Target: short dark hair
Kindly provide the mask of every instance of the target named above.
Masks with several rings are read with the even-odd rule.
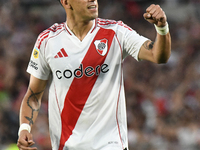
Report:
[[[61,3],[60,0],[57,1],[60,3]]]

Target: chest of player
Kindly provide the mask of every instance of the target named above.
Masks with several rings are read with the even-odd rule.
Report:
[[[115,46],[114,33],[112,30],[103,30],[98,32],[95,34],[86,37],[83,41],[79,41],[76,37],[69,37],[54,39],[54,42],[49,41],[46,47],[46,59],[52,72],[54,77],[60,80],[65,79],[73,79],[74,77],[78,78],[82,78],[84,76],[88,77],[99,76],[99,74],[105,74],[109,71],[110,63],[114,57],[119,57],[118,51]]]

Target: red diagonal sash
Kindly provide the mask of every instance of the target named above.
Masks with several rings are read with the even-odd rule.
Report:
[[[62,124],[61,137],[60,141],[59,150],[63,150],[63,148],[65,143],[69,138],[74,128],[86,102],[98,77],[95,73],[92,77],[88,77],[84,75],[80,78],[74,78],[68,91],[65,98],[64,107],[61,113],[61,120]],[[83,71],[87,66],[90,66],[94,68],[99,65],[101,66],[103,64],[110,49],[111,44],[115,33],[113,30],[100,28],[98,32],[92,42],[82,62],[83,67]],[[94,43],[95,40],[100,40],[102,39],[107,39],[108,41],[108,50],[105,56],[101,56],[96,50]]]

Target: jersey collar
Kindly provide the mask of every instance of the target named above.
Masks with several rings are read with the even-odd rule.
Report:
[[[96,29],[97,25],[97,19],[94,19],[93,21],[93,25],[89,32],[90,34]],[[69,35],[73,35],[73,33],[69,28],[67,24],[67,23],[66,21],[64,25],[65,27],[66,32],[67,31]]]

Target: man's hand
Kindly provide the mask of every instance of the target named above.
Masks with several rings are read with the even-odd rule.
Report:
[[[37,148],[35,147],[30,147],[35,144],[35,143],[32,138],[32,134],[30,133],[26,130],[22,130],[20,133],[18,140],[17,145],[19,149],[20,150],[37,150]]]
[[[149,22],[156,25],[156,26],[160,27],[164,27],[167,23],[167,18],[164,11],[163,12],[162,8],[158,5],[153,4],[151,5],[146,9],[146,13],[143,14],[143,17]]]

